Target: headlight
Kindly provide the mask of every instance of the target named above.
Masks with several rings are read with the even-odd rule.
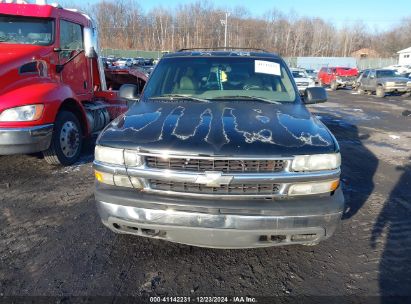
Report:
[[[339,152],[334,154],[327,154],[305,155],[300,155],[295,157],[292,163],[292,170],[300,172],[303,171],[309,171],[330,170],[335,169],[340,167],[341,163],[341,156]]]
[[[113,148],[101,146],[96,146],[95,151],[95,160],[105,163],[124,165],[124,158],[123,154],[124,150],[122,149]]]
[[[124,156],[125,164],[128,166],[132,167],[139,166],[143,165],[143,157],[136,152],[137,151],[129,150],[125,150],[124,152]]]
[[[331,181],[322,182],[308,183],[304,183],[291,185],[288,192],[288,195],[292,196],[305,195],[311,195],[316,194],[329,193],[334,191],[338,188],[339,184],[339,180],[335,180]]]
[[[407,86],[411,86],[411,81],[408,81],[407,84]]]
[[[395,86],[395,82],[386,82],[385,85],[389,87],[390,86]]]
[[[29,121],[34,121],[40,119],[42,115],[44,109],[44,105],[42,104],[38,104],[34,105],[30,105],[12,108],[4,110],[0,115],[0,121],[4,122]]]

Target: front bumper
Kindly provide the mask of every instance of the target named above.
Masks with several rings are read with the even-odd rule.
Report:
[[[221,248],[250,248],[313,243],[329,238],[334,232],[340,220],[344,204],[343,192],[339,189],[331,196],[318,196],[314,198],[307,198],[272,200],[218,200],[178,198],[149,194],[123,188],[97,184],[95,194],[98,210],[104,225],[118,233],[132,234],[202,247]]]
[[[406,86],[385,86],[384,88],[385,92],[389,93],[390,92],[399,92],[406,93],[411,92],[411,88],[410,86],[404,87]]]
[[[336,80],[336,81],[338,85],[338,86],[343,87],[352,87],[356,85],[356,81],[354,80]]]
[[[42,151],[46,150],[49,146],[52,138],[53,128],[53,124],[49,124],[40,126],[21,128],[0,128],[0,155],[22,154],[33,153]]]

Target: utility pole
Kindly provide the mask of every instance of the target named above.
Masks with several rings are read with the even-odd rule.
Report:
[[[225,19],[226,20],[222,19],[220,21],[223,26],[225,26],[224,45],[225,48],[227,48],[227,34],[228,20],[228,16],[231,14],[227,12],[225,14]]]

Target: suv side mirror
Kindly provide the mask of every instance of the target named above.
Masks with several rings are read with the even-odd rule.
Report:
[[[306,89],[303,100],[305,104],[313,104],[326,102],[328,98],[326,90],[322,87],[310,87]]]
[[[135,102],[138,102],[140,96],[138,91],[138,87],[136,85],[130,84],[124,84],[120,87],[119,92],[120,99],[121,98],[126,99],[129,105]]]

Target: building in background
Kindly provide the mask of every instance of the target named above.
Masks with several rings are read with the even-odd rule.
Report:
[[[406,49],[405,49],[398,52],[399,56],[399,60],[398,64],[401,65],[411,65],[411,47]]]
[[[363,48],[361,49],[351,53],[351,57],[358,59],[375,58],[379,58],[381,57],[379,53],[376,51],[372,49],[368,48]]]

